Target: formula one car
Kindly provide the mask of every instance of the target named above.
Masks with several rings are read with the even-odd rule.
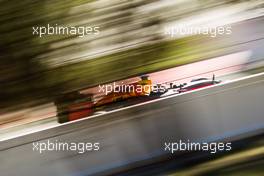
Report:
[[[171,83],[169,88],[159,84],[155,85],[152,85],[152,81],[147,78],[149,77],[145,75],[141,76],[141,80],[127,85],[125,85],[125,89],[115,89],[111,92],[103,96],[103,97],[96,101],[93,100],[93,95],[86,94],[82,94],[77,91],[64,94],[58,98],[55,102],[57,109],[58,122],[61,123],[71,121],[89,116],[105,108],[114,105],[115,108],[116,103],[121,101],[130,99],[133,100],[137,100],[143,97],[144,101],[174,94],[177,94],[209,86],[220,83],[221,81],[215,79],[214,74],[212,79],[204,78],[193,79],[189,84],[185,83],[178,85]],[[136,98],[138,99],[131,99]]]

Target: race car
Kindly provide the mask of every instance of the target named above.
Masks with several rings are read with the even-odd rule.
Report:
[[[126,85],[125,89],[119,90],[116,89],[96,101],[93,100],[93,95],[87,94],[82,94],[77,91],[64,94],[58,98],[55,102],[57,109],[58,122],[61,123],[71,121],[89,116],[103,109],[108,106],[113,105],[118,102],[129,99],[136,100],[141,99],[138,97],[145,97],[144,101],[152,99],[170,95],[173,94],[177,94],[201,88],[209,86],[220,83],[221,81],[215,79],[214,74],[212,79],[204,78],[193,79],[189,84],[185,83],[178,85],[171,83],[169,88],[159,84],[155,85],[152,85],[152,82],[147,75],[143,75],[139,81]],[[137,99],[131,99],[137,97]]]

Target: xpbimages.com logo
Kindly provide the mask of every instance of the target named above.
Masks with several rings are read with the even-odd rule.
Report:
[[[32,143],[33,151],[36,151],[40,153],[40,154],[49,151],[75,151],[80,154],[89,151],[99,151],[100,149],[100,143],[93,143],[87,142],[89,143],[79,142],[77,143],[73,142],[67,143],[69,142],[53,141],[48,140],[47,142],[36,142]]]
[[[165,142],[164,145],[164,151],[166,151],[173,154],[174,153],[180,151],[206,151],[212,153],[210,154],[214,154],[219,151],[229,151],[232,149],[231,142],[223,143],[225,142],[201,142],[203,143],[197,142],[192,142],[189,140],[186,141],[180,140],[176,142]]]
[[[110,94],[111,93],[132,93],[132,92],[141,94],[142,93],[150,93],[151,91],[155,93],[162,92],[160,93],[165,93],[166,91],[166,85],[158,84],[124,84],[123,82],[120,84],[119,84],[115,82],[113,84],[99,85],[98,86],[99,93],[103,93],[106,95]]]
[[[169,35],[171,37],[183,36],[188,35],[199,35],[203,34],[204,35],[208,35],[211,37],[215,37],[221,35],[228,35],[232,34],[232,27],[230,26],[218,26],[214,27],[206,26],[191,26],[179,25],[175,25],[177,26],[166,27],[164,31],[165,35]]]
[[[93,26],[77,26],[79,27],[71,26],[61,26],[57,24],[53,25],[48,24],[45,26],[33,26],[32,29],[32,34],[37,36],[42,37],[46,35],[76,35],[80,37],[83,37],[87,35],[93,35],[91,34],[98,35],[100,32],[100,28],[97,26],[91,27]]]

